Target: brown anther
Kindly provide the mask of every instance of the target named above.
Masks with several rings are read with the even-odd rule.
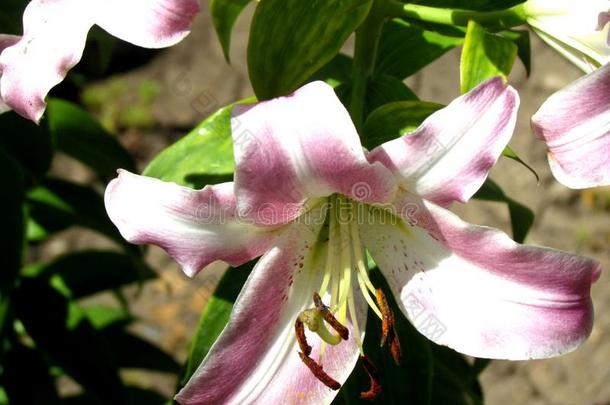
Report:
[[[380,344],[383,348],[387,342],[390,346],[390,349],[394,360],[396,364],[400,364],[401,350],[400,343],[395,328],[395,320],[394,315],[388,303],[385,295],[382,290],[378,288],[376,291],[376,300],[382,314],[382,335]]]
[[[313,295],[313,300],[315,305],[317,309],[322,310],[326,309],[327,311],[328,309],[329,308],[325,305],[324,305],[320,296],[317,292],[314,292]]]
[[[298,317],[295,322],[295,332],[297,341],[299,345],[301,351],[307,356],[311,355],[312,348],[307,342],[303,323]]]
[[[348,328],[341,324],[334,316],[328,307],[324,305],[318,293],[314,291],[313,297],[314,303],[316,307],[322,314],[324,319],[338,334],[343,340],[349,340],[349,332]]]
[[[328,375],[319,364],[309,357],[303,353],[299,351],[299,355],[304,364],[309,368],[316,378],[328,387],[334,390],[338,390],[341,388],[341,384]]]
[[[363,367],[369,376],[370,380],[370,387],[368,391],[362,392],[359,394],[362,399],[372,400],[376,398],[381,392],[382,388],[379,382],[380,381],[378,371],[377,369],[366,355],[362,355],[360,358]]]

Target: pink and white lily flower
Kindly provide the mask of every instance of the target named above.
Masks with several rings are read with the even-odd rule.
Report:
[[[589,294],[591,284],[599,277],[600,265],[589,259],[546,248],[518,245],[501,231],[465,223],[443,207],[455,201],[466,202],[483,182],[513,133],[518,105],[517,92],[498,78],[484,83],[428,118],[417,130],[368,152],[363,149],[350,117],[329,86],[319,81],[306,85],[292,95],[233,109],[235,181],[195,190],[122,171],[108,186],[105,197],[108,214],[126,239],[134,243],[159,245],[178,261],[190,277],[217,259],[237,266],[261,255],[236,302],[228,324],[186,387],[175,397],[180,404],[330,403],[361,355],[368,305],[392,331],[386,308],[368,274],[366,251],[371,254],[387,281],[403,313],[419,331],[435,342],[473,356],[506,359],[544,358],[570,352],[586,339],[592,327],[593,312]],[[313,307],[312,292],[319,296]]]
[[[532,127],[535,134],[546,142],[548,149],[548,159],[553,174],[559,182],[570,188],[579,189],[610,185],[610,63],[601,68],[577,80],[549,97],[532,118]]]
[[[528,23],[544,41],[585,72],[589,73],[610,61],[610,12],[610,0],[529,0],[522,4]]]
[[[70,69],[80,61],[85,45],[87,33],[95,23],[114,36],[139,46],[149,48],[159,48],[171,46],[182,40],[189,33],[188,29],[199,9],[198,0],[32,0],[26,8],[23,17],[23,37],[0,36],[0,112],[11,108],[21,115],[35,122],[39,121],[45,109],[45,98],[50,89],[62,81]]]

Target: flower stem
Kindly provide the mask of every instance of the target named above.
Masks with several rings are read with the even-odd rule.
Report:
[[[387,16],[394,17],[399,17],[428,22],[447,25],[467,26],[469,20],[473,20],[488,28],[502,30],[521,25],[526,23],[526,14],[522,4],[506,9],[491,11],[478,11],[440,8],[413,4],[405,4],[394,0],[390,0],[385,5],[385,11]]]
[[[384,12],[387,0],[373,0],[369,13],[366,19],[356,31],[355,47],[353,63],[353,84],[349,109],[351,117],[357,129],[361,129],[364,119],[364,115],[367,84],[369,79],[373,74],[377,56],[377,50],[382,27],[386,16]]]

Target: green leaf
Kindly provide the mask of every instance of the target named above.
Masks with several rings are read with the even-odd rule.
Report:
[[[24,175],[18,164],[9,156],[0,149],[0,183],[5,190],[0,201],[0,246],[2,246],[2,253],[0,257],[0,295],[9,290],[12,286],[21,266],[23,252],[25,231],[23,206],[25,182]]]
[[[38,125],[20,116],[12,111],[0,115],[0,128],[2,128],[2,133],[0,137],[0,150],[3,150],[20,164],[32,176],[36,178],[40,177],[49,170],[53,154],[53,143],[46,118]]]
[[[382,288],[396,319],[396,330],[401,344],[402,354],[400,366],[396,365],[387,348],[380,348],[381,330],[381,323],[373,312],[369,311],[364,344],[364,352],[379,370],[382,388],[381,394],[373,401],[364,400],[359,398],[359,393],[367,390],[370,384],[368,375],[364,371],[359,362],[333,403],[334,405],[345,404],[381,404],[385,405],[420,404],[429,404],[431,399],[433,378],[435,374],[430,342],[414,328],[404,316],[396,304],[393,295],[381,273],[376,269],[370,272],[371,280],[376,287]]]
[[[262,0],[257,7],[252,23],[248,47],[248,68],[251,82],[258,99],[265,100],[290,93],[303,84],[306,80],[327,63],[337,54],[350,34],[357,28],[367,15],[372,1],[352,0]]]
[[[189,356],[178,385],[178,390],[186,384],[206,355],[224,328],[228,321],[233,307],[233,304],[256,262],[253,261],[236,268],[231,268],[225,272],[216,289],[213,295],[209,300],[201,315],[196,331],[190,346]]]
[[[50,129],[56,140],[57,148],[88,166],[95,171],[102,180],[107,181],[115,177],[117,168],[123,168],[132,172],[136,170],[134,161],[130,155],[113,136],[106,132],[96,119],[87,112],[75,104],[59,99],[51,99],[48,103],[47,112]]]
[[[460,65],[461,83],[461,92],[465,93],[478,85],[482,82],[488,79],[499,75],[507,79],[517,55],[517,46],[509,40],[488,32],[480,25],[471,20],[468,25],[466,38],[462,52]]]
[[[37,276],[50,280],[53,285],[61,289],[69,298],[77,299],[111,289],[115,289],[130,284],[156,278],[156,275],[143,261],[126,254],[107,251],[84,251],[65,255],[41,267],[38,272]]]
[[[20,287],[13,295],[13,303],[17,317],[23,324],[29,336],[34,340],[37,348],[44,352],[46,356],[88,391],[94,394],[106,403],[125,404],[124,393],[112,352],[106,340],[89,322],[77,306],[43,280],[23,277]]]
[[[125,308],[118,308],[99,305],[100,306],[88,305],[82,308],[85,315],[91,323],[96,329],[103,329],[108,327],[125,326],[133,321],[134,319]]]
[[[499,35],[511,41],[516,45],[518,49],[517,53],[519,58],[522,62],[526,70],[526,74],[528,77],[531,73],[531,48],[530,35],[529,31],[523,30],[513,30],[500,31]]]
[[[482,394],[478,379],[472,378],[474,374],[471,366],[462,355],[448,348],[431,343],[432,352],[434,357],[434,382],[432,392],[432,404],[445,404],[449,403],[457,405],[483,405]]]
[[[131,405],[161,405],[166,404],[166,399],[153,390],[149,390],[138,387],[128,386],[125,389],[127,397],[127,403]],[[103,403],[97,398],[85,392],[81,394],[62,398],[62,405],[108,405]]]
[[[22,20],[23,12],[30,0],[3,0],[0,4],[0,32],[5,34],[22,35],[23,31],[22,26]]]
[[[403,20],[395,19],[384,25],[379,45],[376,69],[376,73],[388,74],[399,79],[407,78],[455,47],[463,44],[465,38],[445,35],[431,31],[426,31]]]
[[[540,179],[538,173],[528,164],[524,161],[508,146],[506,146],[502,153],[502,156],[507,157],[515,161],[516,161],[526,167],[535,177],[537,182],[539,183]]]
[[[49,366],[41,354],[37,351],[18,344],[10,349],[3,357],[3,369],[2,378],[0,382],[4,388],[11,404],[42,404],[57,405],[61,404],[60,399],[55,387],[55,382],[49,370]]]
[[[525,2],[525,0],[415,0],[408,3],[419,4],[423,4],[427,6],[444,8],[461,9],[468,10],[485,11],[502,10]]]
[[[487,180],[474,196],[474,198],[490,201],[503,202],[508,205],[511,222],[512,231],[514,240],[522,244],[533,223],[535,215],[532,210],[520,203],[512,199],[506,195],[499,185],[490,179]]]
[[[163,351],[159,348],[147,341],[126,331],[122,326],[111,326],[104,329],[102,333],[109,343],[116,358],[117,365],[122,368],[136,368],[152,370],[177,374],[180,370],[180,366],[173,357]]]
[[[42,235],[46,237],[50,234],[64,229],[70,226],[77,225],[92,229],[101,233],[133,252],[137,251],[136,247],[127,243],[107,216],[102,196],[91,188],[58,179],[47,178],[41,185],[31,190],[27,195],[27,202],[31,219],[44,231]]]
[[[211,0],[210,5],[210,11],[215,29],[222,47],[225,58],[227,62],[230,61],[230,51],[231,35],[233,27],[238,17],[251,0]]]
[[[393,102],[402,101],[411,101],[418,100],[418,98],[412,90],[401,80],[388,75],[381,74],[374,77],[367,84],[367,96],[365,110],[365,115],[367,115],[382,105]]]
[[[333,87],[336,87],[343,83],[348,83],[351,79],[353,59],[345,54],[339,53],[311,77],[308,81],[313,81],[320,80],[325,82]]]
[[[428,116],[443,107],[443,105],[421,101],[404,101],[385,104],[372,112],[367,119],[363,127],[362,143],[369,151],[383,143],[409,133],[416,129]]]
[[[144,171],[143,175],[148,176],[194,188],[200,188],[204,185],[231,180],[234,169],[233,148],[231,125],[231,106],[226,106],[221,109],[202,122],[187,135],[158,154]],[[249,135],[246,128],[236,127],[236,131],[243,131],[243,136],[245,140]]]

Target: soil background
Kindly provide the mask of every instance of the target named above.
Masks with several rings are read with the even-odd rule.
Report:
[[[525,362],[496,361],[483,373],[482,380],[487,403],[491,405],[518,404],[553,405],[610,404],[610,202],[610,191],[606,189],[575,191],[566,188],[552,179],[547,163],[544,143],[532,136],[528,119],[549,95],[580,76],[581,72],[533,36],[533,70],[529,79],[518,60],[509,82],[520,91],[521,101],[518,126],[510,146],[540,174],[540,182],[524,167],[508,159],[501,159],[490,176],[503,187],[507,194],[532,208],[536,214],[535,225],[525,242],[576,252],[600,260],[605,270],[600,280],[593,286],[593,299],[596,310],[595,326],[589,340],[576,352],[554,359]],[[153,119],[152,124],[118,131],[121,141],[136,156],[141,170],[158,151],[176,140],[221,105],[253,95],[247,78],[246,61],[247,32],[252,9],[241,16],[234,31],[231,51],[232,65],[225,62],[208,13],[208,1],[203,1],[203,12],[198,18],[189,37],[180,44],[161,53],[144,67],[95,86],[109,86],[108,82],[119,80],[126,85],[124,91],[113,99],[114,109],[142,101],[133,99],[144,83],[153,83],[158,90],[153,100],[146,104]],[[161,276],[158,280],[147,283],[143,289],[127,291],[133,310],[141,320],[134,327],[135,331],[174,355],[180,363],[185,359],[188,345],[200,313],[223,271],[222,265],[189,281],[174,262],[159,249],[151,248],[148,259]],[[424,100],[447,103],[459,95],[459,65],[460,49],[455,49],[406,82]],[[52,257],[68,251],[106,247],[109,243],[86,231],[72,230],[56,236],[37,253],[41,257]],[[453,207],[466,221],[500,228],[511,234],[506,205],[474,201],[468,205]],[[132,370],[123,375],[133,384],[155,389],[169,397],[173,392],[175,380],[165,375]],[[57,156],[52,170],[57,174],[84,183],[91,181],[92,175],[83,167],[66,157]],[[99,296],[91,299],[99,302],[110,298]],[[70,390],[70,383],[66,382],[61,389]]]

